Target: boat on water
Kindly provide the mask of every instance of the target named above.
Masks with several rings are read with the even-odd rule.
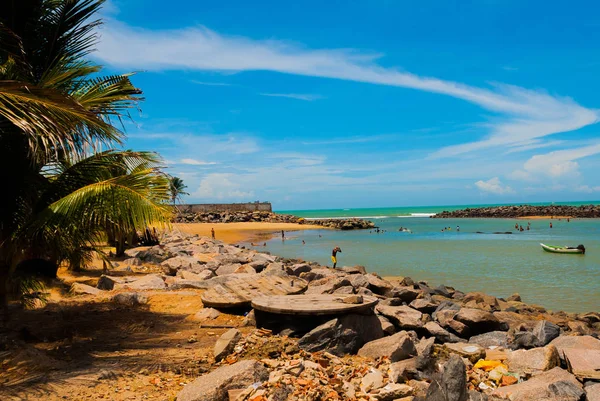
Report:
[[[583,245],[579,245],[576,247],[559,246],[547,245],[540,243],[541,246],[544,251],[553,253],[572,254],[585,254],[585,248]]]

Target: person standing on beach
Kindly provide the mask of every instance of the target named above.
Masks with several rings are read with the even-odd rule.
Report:
[[[281,236],[283,242],[285,239],[285,237],[284,230],[281,231]]]
[[[552,222],[550,222],[549,227],[552,228],[553,228]]]
[[[333,264],[333,268],[335,269],[337,264],[337,258],[336,256],[337,252],[342,252],[340,248],[337,245],[334,249],[333,247],[331,259]]]
[[[214,228],[211,228],[211,235],[212,239],[215,239],[215,233]]]

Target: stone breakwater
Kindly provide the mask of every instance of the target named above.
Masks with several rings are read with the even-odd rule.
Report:
[[[359,302],[362,296],[377,297],[378,303],[371,313],[341,315],[301,333],[293,323],[277,332],[258,328],[250,332],[233,328],[221,336],[214,346],[212,370],[185,386],[176,398],[180,401],[243,400],[267,401],[272,400],[458,400],[567,401],[596,400],[600,390],[600,312],[579,313],[549,312],[544,307],[523,303],[518,293],[504,299],[478,292],[465,293],[457,289],[442,285],[435,287],[408,277],[386,280],[360,266],[331,269],[314,262],[283,258],[203,237],[173,234],[164,239],[160,246],[127,250],[130,259],[118,263],[133,271],[143,263],[158,266],[164,273],[126,277],[101,276],[96,288],[79,284],[72,293],[107,294],[116,302],[132,306],[148,303],[144,291],[223,288],[236,281],[273,276],[293,278],[307,283],[306,294],[330,294],[344,301]],[[207,323],[226,311],[204,308],[194,315],[194,319]],[[254,311],[250,311],[242,325],[255,326]]]
[[[278,214],[271,212],[262,212],[258,211],[252,212],[197,212],[181,211],[175,216],[174,223],[222,223],[245,222],[261,222],[284,223],[311,224],[325,227],[344,230],[363,229],[368,229],[376,226],[373,222],[357,218],[337,219],[323,219],[307,220],[303,218],[291,215]]]
[[[556,216],[565,216],[576,218],[600,218],[600,206],[596,205],[569,206],[559,205],[542,206],[522,205],[517,206],[505,206],[478,208],[470,208],[453,211],[444,211],[430,217],[435,218],[515,218],[533,216],[545,216],[549,217]]]

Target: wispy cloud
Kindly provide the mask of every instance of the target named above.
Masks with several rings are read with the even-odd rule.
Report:
[[[209,86],[232,86],[232,84],[220,82],[209,82],[203,81],[191,80],[192,83],[200,85]]]
[[[283,93],[260,93],[261,96],[290,98],[294,99],[306,101],[312,101],[316,100],[323,99],[323,96],[319,95],[311,94],[297,94],[291,93],[287,94]]]
[[[205,161],[188,158],[184,158],[180,160],[181,165],[182,164],[199,166],[210,165],[215,165],[218,163],[214,162],[207,162]]]
[[[475,186],[481,191],[500,195],[514,193],[514,190],[510,187],[502,184],[498,177],[494,177],[486,181],[480,180],[475,182]]]
[[[557,133],[572,131],[598,122],[599,111],[585,108],[569,98],[552,95],[545,92],[497,83],[488,88],[480,88],[430,77],[424,77],[390,68],[381,67],[376,61],[380,56],[376,54],[342,49],[328,49],[310,50],[283,41],[269,40],[255,40],[243,37],[223,35],[201,26],[174,30],[150,30],[132,27],[118,21],[109,19],[103,31],[96,56],[112,66],[153,70],[185,70],[242,71],[261,70],[402,87],[442,94],[465,100],[497,114],[496,118],[487,125],[488,137],[482,140],[442,148],[432,154],[432,158],[453,157],[466,153],[488,148],[516,146]]]

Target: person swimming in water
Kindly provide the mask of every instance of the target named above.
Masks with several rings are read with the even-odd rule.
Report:
[[[333,268],[335,269],[337,264],[337,258],[336,256],[338,252],[342,252],[340,248],[337,245],[334,249],[333,247],[331,259],[333,264]]]

